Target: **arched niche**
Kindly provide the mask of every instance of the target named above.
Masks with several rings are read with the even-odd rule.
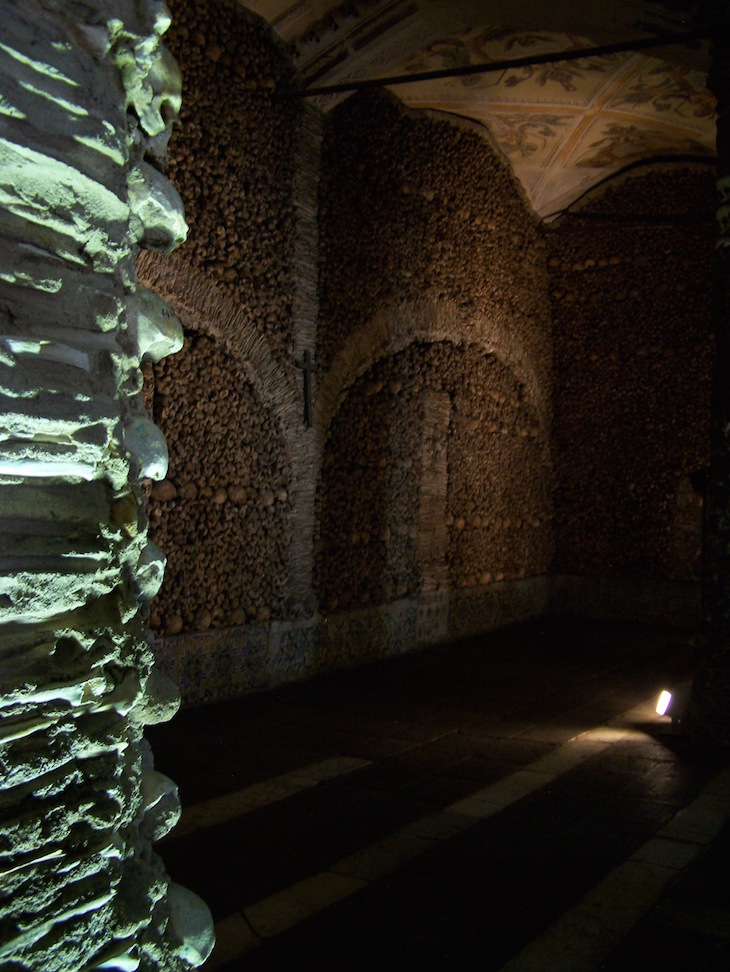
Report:
[[[516,330],[496,325],[488,315],[464,311],[453,301],[418,301],[392,305],[379,312],[364,326],[356,331],[339,352],[319,385],[315,410],[315,426],[326,432],[350,385],[376,361],[388,355],[396,354],[415,342],[427,343],[445,341],[457,345],[475,344],[488,354],[494,354],[512,370],[534,404],[543,433],[547,437],[550,421],[550,358],[542,346],[533,348]]]
[[[376,357],[342,392],[328,426],[316,504],[316,583],[323,608],[331,611],[387,601],[442,587],[465,587],[547,573],[552,551],[551,495],[552,479],[547,440],[539,411],[527,386],[495,352],[479,344],[446,340],[412,341]]]

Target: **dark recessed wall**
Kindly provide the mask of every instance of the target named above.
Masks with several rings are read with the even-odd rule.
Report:
[[[708,463],[711,361],[711,284],[713,260],[714,173],[710,166],[694,170],[679,167],[630,176],[594,201],[585,204],[548,231],[555,377],[553,451],[556,480],[555,504],[557,549],[554,570],[559,573],[670,578],[697,578],[701,540],[701,498],[693,489],[689,477]]]
[[[429,567],[437,554],[446,568],[444,580],[450,587],[470,587],[547,573],[552,550],[551,517],[551,474],[540,439],[540,424],[523,388],[499,359],[477,347],[440,342],[412,345],[404,351],[380,361],[357,379],[330,427],[318,496],[319,535],[317,569],[320,596],[327,610],[386,601],[420,592],[425,573],[419,552],[424,532],[438,533],[444,526],[440,551],[430,550]],[[436,521],[430,524],[422,512],[422,494],[430,485],[424,478],[435,473],[430,465],[433,437],[439,446],[439,430],[428,422],[424,397],[428,392],[444,397],[445,412],[442,423],[446,479]]]

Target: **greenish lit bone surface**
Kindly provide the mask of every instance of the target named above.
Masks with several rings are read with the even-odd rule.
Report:
[[[144,622],[148,603],[162,584],[165,556],[148,538],[139,485],[141,477],[164,478],[168,448],[142,406],[140,364],[176,352],[182,345],[181,325],[163,301],[135,285],[134,255],[139,244],[167,253],[183,241],[187,231],[179,196],[146,158],[164,163],[170,126],[180,107],[180,70],[159,41],[171,18],[160,0],[96,0],[28,3],[4,0],[0,69],[0,533],[0,810],[4,825],[0,848],[0,967],[31,972],[72,972],[105,968],[181,971],[205,962],[213,943],[211,914],[195,895],[171,883],[150,845],[172,829],[181,813],[175,784],[154,770],[143,727],[172,717],[180,702],[176,688],[154,669]]]

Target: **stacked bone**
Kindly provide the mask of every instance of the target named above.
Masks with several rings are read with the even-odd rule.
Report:
[[[152,412],[170,444],[170,464],[167,479],[150,485],[148,505],[150,533],[169,556],[164,585],[151,607],[151,628],[174,636],[182,630],[204,630],[281,617],[291,532],[289,525],[291,471],[285,455],[281,433],[271,412],[264,407],[249,381],[244,364],[226,350],[222,342],[200,332],[188,332],[182,354],[157,363],[147,377]]]
[[[449,483],[447,521],[450,531],[448,557],[452,586],[467,587],[546,574],[552,558],[552,474],[547,442],[534,407],[514,374],[495,358],[482,356],[473,348],[444,366],[453,407],[449,451]]]
[[[413,438],[417,437],[418,419],[414,387],[403,388],[397,369],[391,370],[376,366],[356,382],[330,425],[316,505],[316,571],[320,601],[328,611],[386,601],[415,591],[419,585],[416,553],[419,469],[414,459],[418,444],[402,433],[403,428],[413,430]],[[392,408],[398,404],[398,429],[392,428]]]
[[[677,169],[671,172],[635,175],[559,224],[550,233],[550,289],[554,316],[555,416],[554,433],[556,474],[557,570],[564,573],[614,573],[683,578],[697,576],[701,541],[701,497],[693,491],[689,476],[708,463],[711,361],[712,357],[711,314],[712,234],[714,188],[712,172]]]
[[[551,473],[535,410],[525,396],[525,390],[501,361],[474,346],[460,347],[444,342],[425,346],[416,345],[377,364],[355,382],[332,423],[326,446],[318,503],[319,536],[317,569],[320,595],[328,610],[384,601],[417,592],[420,588],[417,549],[420,530],[434,526],[418,522],[422,454],[420,393],[426,388],[448,393],[453,404],[448,435],[448,488],[445,513],[448,536],[443,553],[451,585],[465,587],[545,573],[551,557],[550,489]]]
[[[101,968],[179,971],[203,963],[213,945],[210,914],[196,896],[170,882],[151,845],[171,829],[180,813],[175,784],[154,771],[142,727],[171,717],[179,701],[175,688],[155,672],[144,625],[148,602],[160,585],[165,558],[147,538],[138,479],[164,477],[167,457],[163,437],[143,413],[140,361],[175,351],[183,335],[162,302],[135,286],[134,253],[137,243],[168,251],[184,240],[185,224],[179,197],[142,155],[162,160],[168,131],[161,107],[176,100],[174,63],[158,41],[170,21],[163,3],[119,0],[110,19],[106,2],[24,4],[7,1],[3,7],[3,43],[0,58],[0,164],[3,170],[0,257],[0,528],[4,539],[0,561],[0,830],[0,964],[4,969],[71,972]]]
[[[185,93],[180,126],[173,137],[170,154],[170,179],[182,195],[191,232],[180,258],[202,272],[246,314],[251,327],[268,336],[273,352],[283,359],[292,340],[290,266],[294,221],[292,201],[296,131],[300,108],[296,99],[276,100],[277,91],[291,85],[292,72],[285,56],[275,47],[269,27],[247,13],[236,0],[175,0],[172,5],[174,23],[166,42],[185,69]]]
[[[517,188],[508,166],[473,129],[407,110],[388,96],[367,94],[351,97],[335,109],[323,148],[322,182],[320,195],[322,258],[321,322],[318,337],[318,361],[329,364],[357,329],[368,323],[379,308],[401,301],[448,300],[459,306],[466,317],[487,316],[494,331],[512,335],[533,360],[549,362],[549,310],[546,295],[544,239]]]

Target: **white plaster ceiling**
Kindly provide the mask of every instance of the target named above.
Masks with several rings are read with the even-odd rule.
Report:
[[[706,85],[707,41],[637,52],[628,52],[392,86],[391,91],[409,107],[443,111],[473,119],[485,127],[509,161],[539,216],[550,218],[596,184],[635,163],[669,157],[713,157],[715,152],[715,102]],[[689,14],[678,12],[678,0],[664,5],[626,0],[456,0],[299,0],[246,0],[245,6],[267,19],[289,48],[303,85],[322,85],[449,68],[561,51],[572,51],[671,32],[681,33],[695,27]],[[348,94],[322,95],[311,100],[326,112]]]

